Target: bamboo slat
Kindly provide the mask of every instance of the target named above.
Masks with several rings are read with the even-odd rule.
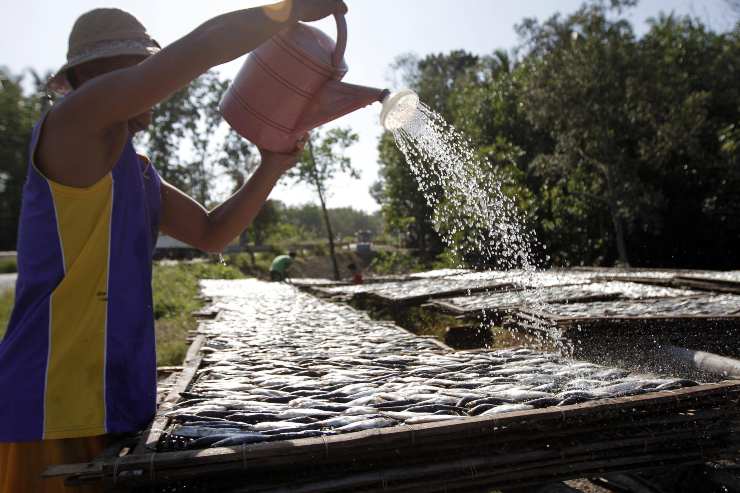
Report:
[[[199,352],[205,341],[205,336],[199,335],[194,340],[187,351],[183,365],[183,369],[178,376],[177,381],[163,401],[159,405],[159,412],[157,416],[150,426],[143,432],[142,436],[133,453],[136,454],[143,454],[154,449],[160,437],[166,428],[169,420],[163,413],[174,405],[179,398],[181,392],[185,391],[192,380],[200,364],[202,357]]]

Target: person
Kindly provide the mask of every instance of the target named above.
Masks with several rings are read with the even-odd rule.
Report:
[[[284,282],[287,278],[287,271],[292,265],[296,256],[296,252],[290,251],[288,255],[281,255],[276,257],[272,262],[270,270],[271,281],[276,282]]]
[[[152,254],[159,231],[207,252],[219,252],[251,222],[280,176],[295,164],[303,142],[297,142],[294,153],[280,154],[260,149],[261,163],[243,187],[210,212],[159,176],[153,163],[135,152],[131,137],[151,124],[151,108],[212,67],[239,57],[297,21],[313,21],[348,10],[342,0],[294,0],[219,15],[163,49],[134,16],[117,9],[97,9],[79,16],[71,31],[66,63],[51,80],[48,87],[65,95],[40,118],[32,133],[27,181],[24,185],[17,250],[19,267],[14,308],[0,350],[0,493],[68,491],[61,481],[45,481],[38,478],[50,463],[87,462],[103,450],[105,435],[140,431],[153,419],[156,406],[156,365],[151,283]]]
[[[361,269],[359,269],[357,265],[353,262],[348,265],[347,267],[350,272],[352,276],[352,284],[363,284],[364,281]]]

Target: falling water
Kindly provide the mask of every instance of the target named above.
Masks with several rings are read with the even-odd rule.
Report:
[[[512,198],[504,193],[501,173],[487,161],[476,156],[471,143],[464,135],[421,101],[413,91],[404,90],[389,97],[384,103],[381,122],[393,135],[398,148],[402,151],[424,197],[433,212],[433,223],[440,236],[457,259],[476,259],[478,264],[497,270],[518,270],[517,283],[522,288],[536,286],[535,273],[538,267],[532,248],[537,243],[534,233],[525,226],[522,214]],[[536,292],[530,290],[526,293],[528,305],[538,304]]]
[[[532,253],[534,235],[524,227],[521,215],[514,201],[502,191],[502,178],[494,167],[476,157],[469,141],[456,129],[411,93],[401,99],[394,110],[386,116],[385,125],[393,134],[397,145],[404,155],[428,204],[434,212],[434,224],[445,242],[460,259],[473,254],[482,256],[483,263],[501,270],[520,269],[530,273],[536,268]]]

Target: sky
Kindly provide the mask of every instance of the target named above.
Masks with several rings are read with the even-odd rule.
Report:
[[[544,20],[556,12],[568,13],[575,11],[583,0],[520,0],[515,2],[499,0],[348,0],[348,41],[345,59],[350,69],[344,81],[369,86],[397,89],[388,67],[398,55],[410,53],[420,56],[463,49],[476,54],[488,54],[497,49],[511,50],[519,42],[513,26],[528,16]],[[41,72],[58,68],[65,62],[68,34],[77,16],[93,8],[114,6],[134,14],[162,46],[171,43],[211,17],[233,10],[262,5],[265,1],[245,0],[200,0],[67,0],[63,2],[32,0],[0,0],[0,64],[17,74],[29,67]],[[378,122],[381,104],[375,104],[337,120],[329,125],[350,126],[361,138],[348,152],[354,166],[362,172],[359,180],[342,177],[335,179],[330,186],[329,207],[348,206],[373,212],[379,208],[367,190],[377,179],[377,142],[382,130]],[[724,0],[642,0],[638,7],[626,13],[639,35],[646,30],[646,20],[664,11],[697,16],[712,28],[722,31],[732,28],[734,17]],[[293,205],[318,201],[311,189],[304,185],[289,185],[281,182],[270,197]],[[226,77],[233,78],[243,63],[244,57],[216,68]],[[315,25],[335,37],[334,20],[324,19]]]

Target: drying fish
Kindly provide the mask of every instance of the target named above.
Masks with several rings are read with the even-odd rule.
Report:
[[[546,398],[553,397],[553,394],[548,393],[522,389],[520,388],[514,388],[495,393],[494,396],[510,402],[521,402],[533,400],[541,398]]]
[[[436,422],[441,421],[446,421],[456,419],[461,419],[460,415],[422,415],[407,419],[404,423],[408,425],[428,423]]]
[[[480,414],[482,415],[490,415],[516,411],[520,411],[524,410],[533,409],[533,406],[525,404],[505,404],[496,406]]]
[[[260,433],[239,433],[211,444],[211,447],[225,447],[248,444],[257,443],[262,442],[271,438],[267,435],[264,435]]]
[[[374,320],[349,306],[322,301],[281,284],[246,281],[206,281],[207,295],[217,300],[221,313],[217,319],[203,322],[198,329],[207,339],[202,365],[189,389],[181,394],[181,401],[165,413],[172,423],[166,435],[180,440],[174,447],[237,446],[250,443],[296,439],[395,426],[463,419],[467,416],[494,415],[507,412],[567,405],[598,399],[687,387],[696,382],[631,375],[628,371],[565,359],[557,355],[526,349],[510,349],[476,352],[447,352],[433,342],[399,329],[393,323]]]
[[[371,429],[382,428],[395,425],[397,422],[393,420],[381,417],[356,422],[337,428],[337,431],[342,432],[353,432]]]

